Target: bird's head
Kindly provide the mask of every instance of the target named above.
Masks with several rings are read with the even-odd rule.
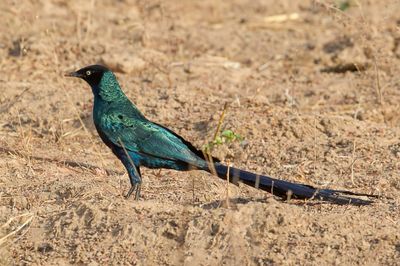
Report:
[[[77,71],[66,74],[66,76],[71,77],[75,77],[80,78],[86,81],[90,86],[94,87],[98,85],[99,85],[104,74],[105,73],[110,71],[107,67],[100,65],[92,65],[80,69]]]
[[[126,100],[126,96],[122,91],[117,80],[115,75],[107,67],[100,65],[92,65],[83,68],[77,71],[66,74],[66,76],[71,77],[76,77],[80,78],[84,80],[91,86],[95,99],[100,99],[107,101],[115,101]]]

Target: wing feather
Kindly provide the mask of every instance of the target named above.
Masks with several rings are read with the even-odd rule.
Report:
[[[114,111],[102,116],[100,123],[100,127],[108,139],[116,145],[120,147],[124,146],[127,150],[170,160],[182,161],[191,164],[197,165],[200,159],[180,137],[171,131],[161,126],[144,119],[133,119],[118,111]]]

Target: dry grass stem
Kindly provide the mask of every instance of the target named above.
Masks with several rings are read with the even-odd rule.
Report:
[[[32,213],[27,213],[13,217],[10,218],[6,223],[2,225],[2,228],[7,226],[13,221],[17,218],[20,218],[25,216],[29,216],[25,221],[14,230],[9,233],[6,235],[0,238],[0,245],[3,245],[7,240],[9,238],[15,235],[21,231],[24,227],[31,223],[32,219],[34,218],[34,214]]]

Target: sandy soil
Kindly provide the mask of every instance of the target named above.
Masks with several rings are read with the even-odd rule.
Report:
[[[0,0],[0,51],[0,265],[116,265],[399,265],[400,257],[400,36],[400,5],[398,1],[350,1],[351,6],[343,12],[333,7],[335,3],[343,2],[248,0],[218,1],[84,1],[46,0],[16,1]],[[246,140],[223,145],[214,151],[216,156],[239,167],[285,179],[319,186],[379,194],[388,198],[380,198],[372,206],[358,207],[295,201],[285,202],[251,188],[230,186],[209,174],[197,171],[188,172],[141,170],[144,176],[143,197],[139,202],[122,198],[130,186],[122,165],[99,140],[91,121],[92,93],[83,81],[64,78],[63,73],[97,62],[104,62],[114,69],[126,93],[150,119],[166,125],[199,147],[212,140],[224,103],[230,103],[222,127],[241,134]],[[291,19],[275,20],[279,14],[292,14]]]

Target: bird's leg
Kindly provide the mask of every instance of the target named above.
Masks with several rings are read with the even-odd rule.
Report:
[[[128,172],[131,185],[131,187],[125,197],[127,199],[130,197],[133,192],[135,192],[135,200],[139,200],[140,196],[141,186],[142,178],[141,180],[141,175],[139,167],[131,167],[133,166],[129,167]]]

